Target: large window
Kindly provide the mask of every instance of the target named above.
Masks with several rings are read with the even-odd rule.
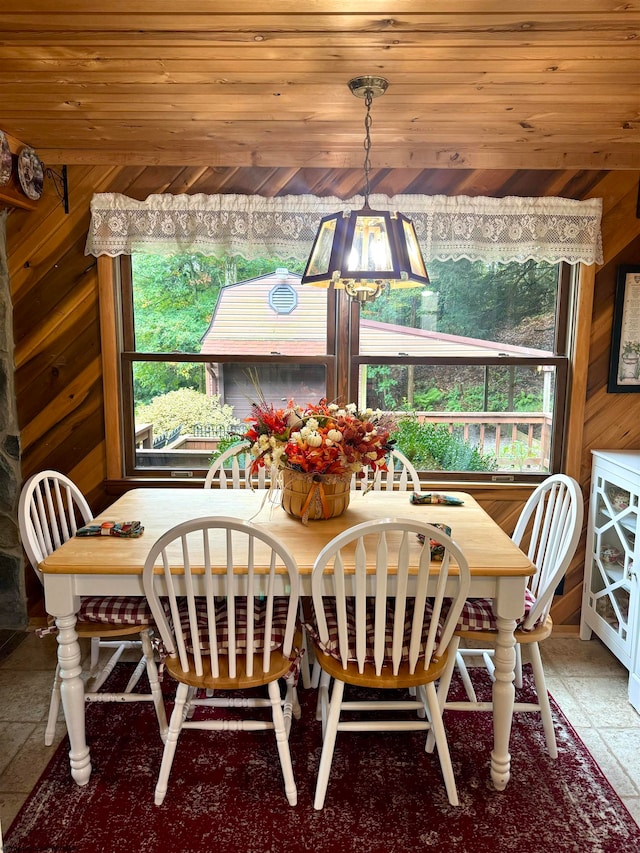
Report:
[[[562,435],[568,371],[567,328],[569,288],[560,266],[529,261],[523,264],[487,264],[464,260],[429,263],[430,287],[388,292],[360,312],[357,341],[352,347],[352,383],[358,383],[360,404],[407,413],[401,422],[398,442],[419,470],[441,470],[451,476],[463,471],[500,481],[559,470],[561,463]]]
[[[218,451],[240,434],[258,383],[264,395],[278,405],[292,398],[306,404],[323,396],[396,412],[399,422],[398,445],[428,477],[506,481],[524,477],[539,478],[560,467],[568,366],[566,339],[569,287],[558,266],[530,261],[524,264],[488,264],[466,261],[429,263],[430,287],[387,292],[372,304],[361,307],[348,301],[344,293],[299,285],[301,264],[272,258],[256,261],[198,256],[133,255],[120,258],[120,372],[125,475],[202,477]]]

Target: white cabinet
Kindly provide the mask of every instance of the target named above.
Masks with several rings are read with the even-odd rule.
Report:
[[[593,631],[630,672],[629,701],[640,713],[640,612],[638,572],[640,568],[640,452],[595,450],[593,456],[581,622],[581,639],[589,639]]]

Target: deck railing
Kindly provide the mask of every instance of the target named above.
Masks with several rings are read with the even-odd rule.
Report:
[[[550,470],[552,415],[545,413],[519,412],[491,413],[490,412],[396,412],[396,417],[415,417],[419,423],[445,424],[451,434],[455,434],[483,454],[494,454],[499,470],[526,470],[546,472]],[[165,447],[162,451],[152,451],[153,431],[151,424],[143,424],[136,432],[136,445],[139,458],[144,456],[147,464],[158,464],[163,467],[199,466],[196,460],[201,459],[204,467],[208,467],[208,459],[223,435],[209,437],[184,436],[180,448]],[[164,457],[159,461],[160,452]]]
[[[446,424],[450,433],[454,433],[483,454],[493,453],[500,469],[535,470],[550,471],[552,416],[547,413],[521,412],[511,412],[497,413],[460,411],[462,412],[416,412],[406,413],[407,417],[415,418],[421,423]]]

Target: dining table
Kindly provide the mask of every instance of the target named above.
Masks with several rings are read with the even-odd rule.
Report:
[[[403,518],[447,525],[468,560],[471,576],[470,597],[492,598],[497,625],[494,680],[492,689],[493,743],[490,765],[491,779],[496,790],[504,790],[509,782],[511,769],[509,747],[515,691],[514,685],[516,621],[523,615],[526,583],[535,570],[530,560],[469,493],[447,490],[447,495],[460,503],[412,503],[410,491],[352,491],[348,508],[340,516],[303,523],[283,509],[276,494],[264,490],[143,487],[128,490],[94,520],[97,525],[107,521],[139,521],[145,531],[137,538],[121,538],[114,536],[73,536],[39,564],[43,574],[46,611],[56,620],[63,709],[70,743],[69,758],[72,777],[78,785],[88,784],[91,773],[90,749],[86,739],[84,685],[81,675],[81,650],[75,628],[77,614],[82,596],[143,596],[142,573],[147,555],[157,538],[179,523],[206,516],[231,516],[266,528],[290,549],[298,566],[301,596],[311,595],[311,574],[317,554],[335,536],[358,523],[383,518]]]

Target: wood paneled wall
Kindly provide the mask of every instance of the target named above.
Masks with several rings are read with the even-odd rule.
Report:
[[[69,168],[70,215],[66,215],[50,187],[33,211],[13,210],[8,218],[7,233],[9,267],[14,307],[16,390],[21,434],[23,479],[48,466],[63,471],[79,483],[96,512],[111,501],[105,487],[106,469],[96,258],[83,255],[93,192],[121,192],[141,200],[153,192],[259,192],[266,195],[313,192],[349,196],[359,180],[348,171],[328,174],[320,170],[73,166]],[[584,433],[567,438],[582,443],[581,485],[588,498],[591,449],[640,447],[640,395],[606,393],[616,267],[620,263],[640,262],[640,221],[636,217],[639,172],[569,172],[430,171],[417,173],[382,171],[373,174],[372,190],[390,195],[404,192],[507,195],[563,195],[574,198],[602,197],[604,201],[603,238],[605,263],[596,278],[588,364],[575,367],[588,372]],[[510,534],[528,491],[515,487],[499,489],[483,488],[473,491],[484,507]],[[582,542],[553,611],[557,626],[578,625],[585,548]]]

